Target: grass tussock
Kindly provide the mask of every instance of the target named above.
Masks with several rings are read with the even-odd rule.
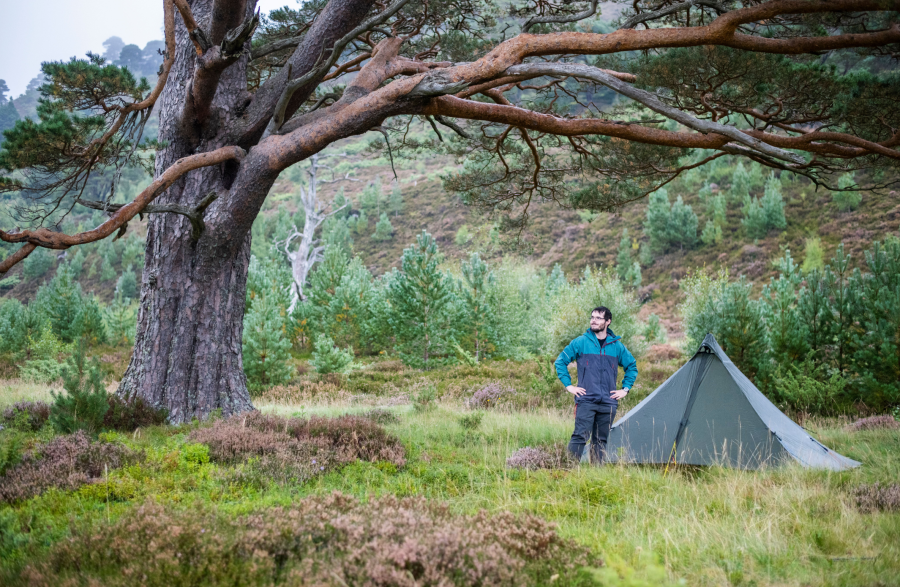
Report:
[[[82,430],[73,434],[57,437],[22,454],[19,462],[7,468],[0,480],[0,502],[10,503],[38,495],[52,487],[64,490],[71,490],[101,478],[108,470],[143,460],[143,455],[117,442],[93,441]]]
[[[82,583],[130,586],[134,584],[174,586],[208,584],[271,585],[367,585],[420,586],[545,584],[558,581],[569,586],[578,581],[580,568],[603,564],[590,550],[558,535],[554,526],[530,515],[494,514],[455,515],[445,506],[420,498],[399,499],[391,496],[364,503],[346,495],[336,494],[308,498],[289,506],[264,509],[236,517],[223,516],[210,509],[175,511],[149,501],[113,525],[82,529],[55,547],[46,561],[28,565],[19,578],[31,586],[55,586],[68,579]]]

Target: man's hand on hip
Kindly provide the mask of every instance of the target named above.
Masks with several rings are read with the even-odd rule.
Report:
[[[629,390],[627,389],[619,389],[621,390],[616,390],[612,392],[611,393],[611,398],[618,401],[626,396]]]
[[[579,397],[586,394],[586,390],[577,386],[571,385],[566,387],[567,391],[572,394],[576,397]]]

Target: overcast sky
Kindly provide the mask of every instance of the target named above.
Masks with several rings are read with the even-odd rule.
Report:
[[[151,40],[162,39],[162,0],[32,0],[28,1],[0,0],[0,21],[3,25],[0,35],[0,79],[4,79],[9,87],[11,96],[16,97],[23,93],[29,81],[39,74],[41,61],[66,60],[72,56],[83,57],[88,50],[103,54],[103,41],[117,35],[127,44],[136,44],[142,48]],[[298,0],[259,0],[258,5],[264,13],[285,5],[294,7]]]

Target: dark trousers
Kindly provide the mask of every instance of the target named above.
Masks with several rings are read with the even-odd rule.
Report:
[[[617,409],[615,405],[586,402],[576,404],[575,413],[575,427],[568,448],[573,457],[580,460],[584,452],[585,445],[590,437],[591,443],[591,461],[598,464],[603,462],[605,455],[606,444],[610,429],[614,420]]]

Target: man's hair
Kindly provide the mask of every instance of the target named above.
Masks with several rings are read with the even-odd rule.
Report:
[[[595,312],[600,313],[602,317],[606,320],[612,320],[612,314],[610,310],[604,306],[600,306],[595,308],[591,312],[591,316]]]

